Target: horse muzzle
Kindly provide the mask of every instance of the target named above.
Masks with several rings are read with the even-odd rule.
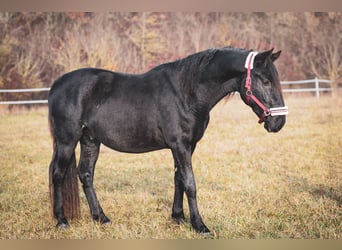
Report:
[[[280,131],[283,127],[285,125],[286,119],[286,115],[280,115],[278,116],[269,116],[265,117],[264,122],[264,127],[266,130],[266,131],[275,133]]]

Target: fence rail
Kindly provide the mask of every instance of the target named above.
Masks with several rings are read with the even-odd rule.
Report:
[[[314,78],[314,79],[294,81],[280,81],[281,85],[286,85],[288,86],[293,85],[314,84],[314,88],[283,88],[283,92],[286,93],[311,92],[315,92],[316,97],[319,98],[320,96],[320,92],[323,91],[332,91],[332,87],[320,87],[320,83],[329,84],[333,83],[331,82],[333,81],[329,80]],[[16,101],[0,101],[0,104],[7,105],[34,104],[47,104],[49,100],[18,100]],[[0,89],[0,94],[3,93],[16,93],[33,92],[37,92],[48,91],[51,89],[49,88],[31,88],[27,89]]]
[[[11,105],[28,104],[47,104],[48,102],[48,100],[24,100],[22,101],[0,101],[0,105],[2,104]]]
[[[292,93],[299,92],[315,92],[316,97],[319,98],[320,96],[320,92],[323,91],[332,91],[331,85],[330,87],[320,87],[320,83],[331,84],[332,82],[331,80],[319,79],[316,76],[316,78],[308,80],[290,81],[281,81],[281,85],[296,85],[311,84],[315,84],[313,88],[284,88],[282,89],[284,93],[289,93],[294,92]]]
[[[48,91],[51,89],[49,88],[30,88],[28,89],[0,89],[0,93],[16,93],[31,92],[35,92]]]
[[[0,101],[0,105],[14,105],[31,104],[47,104],[48,102],[48,100],[19,100],[15,101]],[[37,92],[50,91],[50,88],[31,88],[27,89],[0,89],[0,93],[22,93],[33,92]]]

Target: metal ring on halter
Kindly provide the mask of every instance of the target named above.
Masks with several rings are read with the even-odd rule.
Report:
[[[246,96],[252,96],[252,91],[251,90],[247,90],[246,92]]]
[[[271,111],[270,110],[266,110],[264,111],[265,117],[266,117],[271,115]]]

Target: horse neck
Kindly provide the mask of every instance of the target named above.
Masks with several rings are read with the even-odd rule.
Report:
[[[192,92],[190,100],[188,104],[191,108],[193,110],[197,113],[201,113],[203,115],[207,114],[208,115],[212,108],[221,100],[225,97],[239,90],[240,88],[241,76],[232,77],[224,80],[215,84],[211,83],[206,84],[206,83],[199,85],[198,89]]]
[[[240,90],[240,84],[245,71],[244,67],[244,63],[247,52],[231,49],[212,49],[193,55],[183,60],[178,61],[175,68],[179,74],[178,80],[188,106],[197,113],[206,114],[208,115],[211,109],[223,98],[233,92]]]
[[[204,110],[208,112],[221,100],[226,96],[236,92],[240,92],[241,83],[245,74],[244,70],[238,70],[230,68],[228,63],[222,63],[218,62],[221,68],[213,68],[211,70],[209,66],[208,70],[203,73],[204,77],[198,79],[198,81],[194,87],[191,95],[194,105],[198,105]]]

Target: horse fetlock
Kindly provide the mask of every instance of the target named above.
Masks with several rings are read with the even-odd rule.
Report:
[[[210,234],[210,231],[207,227],[203,222],[201,219],[191,219],[191,224],[193,228],[194,228],[196,232],[206,235]]]
[[[183,211],[182,212],[174,213],[172,213],[172,217],[174,221],[178,224],[182,224],[186,222],[185,217]]]

